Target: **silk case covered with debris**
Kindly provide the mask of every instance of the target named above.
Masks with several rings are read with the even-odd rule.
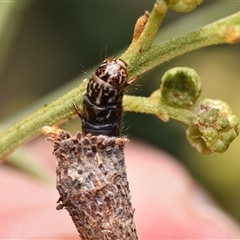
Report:
[[[72,137],[69,133],[62,131],[57,135],[57,134],[47,138],[53,142],[54,150],[54,154],[57,158],[57,166],[56,170],[57,178],[57,186],[60,196],[58,203],[57,209],[66,208],[75,224],[82,239],[137,239],[135,225],[133,221],[133,215],[134,211],[131,205],[130,198],[131,198],[126,173],[126,168],[124,158],[124,150],[125,144],[129,141],[125,138],[101,136],[92,136],[90,133],[83,137],[80,132],[75,136]]]

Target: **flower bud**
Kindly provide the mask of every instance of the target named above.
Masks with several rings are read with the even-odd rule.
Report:
[[[239,122],[236,116],[232,114],[232,110],[230,108],[228,104],[220,100],[205,99],[200,102],[199,106],[195,109],[197,117],[197,122],[196,120],[194,125],[190,125],[187,131],[187,137],[191,145],[197,148],[198,151],[204,154],[210,154],[216,152],[221,153],[227,150],[230,144],[238,135],[240,130],[239,126]]]
[[[161,92],[161,101],[168,105],[170,105],[174,107],[183,108],[190,107],[195,103],[201,92],[201,82],[200,78],[195,71],[195,70],[189,68],[183,67],[177,67],[171,69],[166,72],[165,73],[162,78],[162,85],[160,90]]]
[[[190,0],[192,1],[188,0],[169,0],[168,2],[170,9],[171,7],[174,11],[179,12],[188,12],[194,9],[198,5],[202,3],[202,0]]]

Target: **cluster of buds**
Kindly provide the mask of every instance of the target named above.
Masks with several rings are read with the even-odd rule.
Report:
[[[174,115],[178,119],[181,114],[189,126],[187,133],[187,137],[190,144],[203,154],[210,154],[215,152],[222,153],[226,151],[231,143],[238,135],[240,130],[239,127],[239,122],[236,116],[233,114],[231,109],[228,104],[222,101],[218,100],[205,99],[201,101],[194,107],[201,92],[201,81],[195,70],[188,68],[178,67],[169,70],[162,76],[162,83],[160,91],[160,101],[174,109],[179,113]],[[188,110],[189,116],[191,117],[184,117],[184,110]]]
[[[238,120],[236,116],[232,114],[232,111],[228,104],[220,100],[205,99],[200,102],[198,107],[195,108],[195,112],[197,117],[197,121],[192,125],[190,125],[187,131],[187,137],[191,145],[197,148],[200,153],[206,154],[210,154],[214,152],[222,153],[227,150],[232,141],[238,136],[240,129]]]

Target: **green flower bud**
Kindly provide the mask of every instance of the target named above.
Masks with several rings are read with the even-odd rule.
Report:
[[[236,116],[232,114],[232,112],[228,104],[219,100],[203,99],[195,110],[197,116],[197,120],[194,125],[190,125],[187,131],[187,137],[191,145],[195,147],[200,152],[204,154],[210,154],[215,152],[221,153],[227,150],[230,144],[238,135],[240,131],[239,122]]]
[[[161,94],[160,100],[168,105],[179,108],[183,108],[190,107],[195,103],[201,92],[201,82],[200,78],[194,70],[189,68],[183,67],[177,67],[169,70],[163,75],[162,80],[162,85],[160,90]]]
[[[168,3],[169,7],[173,9],[174,11],[179,12],[188,12],[194,9],[198,5],[202,3],[202,0],[168,0]]]

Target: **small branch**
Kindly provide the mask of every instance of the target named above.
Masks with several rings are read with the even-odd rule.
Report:
[[[142,53],[133,52],[129,51],[121,56],[122,59],[129,63],[128,68],[130,79],[136,76],[144,73],[158,65],[175,57],[190,51],[198,49],[202,47],[224,43],[235,43],[240,41],[240,11],[238,13],[208,25],[205,27],[158,45],[154,46]],[[68,93],[59,99],[22,120],[6,130],[1,134],[0,143],[0,158],[1,160],[19,146],[40,133],[42,127],[46,125],[52,125],[61,123],[72,117],[75,113],[72,104],[72,100],[75,99],[80,106],[86,87],[86,83],[83,83],[77,88]],[[186,110],[186,119],[183,118],[176,109],[160,105],[155,110],[157,111],[157,115],[163,119],[167,120],[169,116],[177,119],[186,123],[191,122],[191,117]],[[128,97],[124,97],[124,103],[125,109],[131,111],[141,111],[140,108],[136,109],[134,105],[130,106],[126,106]],[[138,101],[137,97],[133,97],[132,103]],[[144,112],[148,114],[150,110],[146,107]],[[146,101],[145,106],[152,103]],[[156,114],[153,110],[151,113]],[[145,101],[144,97],[141,101]]]
[[[133,37],[133,41],[132,42],[126,51],[122,54],[120,58],[124,60],[129,64],[134,64],[135,60],[135,56],[147,50],[151,47],[157,32],[162,21],[166,13],[168,8],[164,0],[157,0],[150,14],[150,16],[148,12],[145,12],[145,14],[139,18],[135,26]]]
[[[129,59],[133,55],[128,51],[126,55],[125,53],[119,57],[127,62],[133,63],[129,67],[129,75],[130,79],[135,76],[140,75],[167,61],[185,53],[202,48],[203,47],[225,43],[229,44],[236,43],[240,41],[240,12],[239,12],[228,17],[215,22],[208,25],[202,28],[188,33],[181,36],[151,47],[150,49],[140,54],[134,54],[134,61]]]
[[[60,124],[66,121],[74,115],[75,111],[73,107],[73,99],[76,99],[77,103],[81,106],[82,99],[85,92],[87,83],[83,82],[79,87],[74,89],[62,97],[32,114],[7,129],[1,134],[0,143],[0,158],[2,161],[4,157],[11,153],[14,149],[28,141],[34,137],[40,134],[43,126],[48,125]]]
[[[161,120],[165,122],[169,120],[169,118],[172,118],[182,122],[189,125],[195,122],[196,118],[190,110],[183,109],[177,108],[167,105],[160,101],[160,94],[158,89],[151,97],[126,96],[124,97],[123,106],[125,111],[130,111],[148,114],[152,114],[158,116]]]

